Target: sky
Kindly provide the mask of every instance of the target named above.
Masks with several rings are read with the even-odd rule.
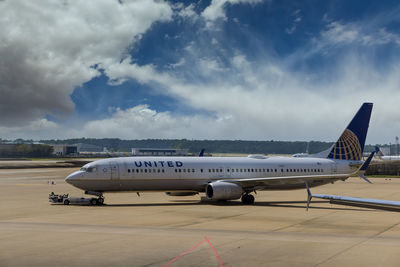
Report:
[[[52,0],[29,1],[19,0],[0,0],[0,139],[59,139],[81,137],[134,139],[160,138],[213,139],[236,140],[335,141],[339,136],[363,102],[374,102],[374,107],[367,139],[368,144],[393,143],[395,136],[400,134],[400,3],[396,1],[363,1],[221,0],[172,1]]]

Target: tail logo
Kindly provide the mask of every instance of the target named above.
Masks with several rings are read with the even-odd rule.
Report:
[[[359,141],[357,137],[351,130],[347,129],[346,129],[341,136],[332,149],[328,157],[328,158],[346,160],[361,160],[362,153],[361,150],[361,146]]]

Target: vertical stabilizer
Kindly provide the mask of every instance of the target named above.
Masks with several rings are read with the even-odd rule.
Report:
[[[345,130],[332,148],[327,158],[346,160],[361,160],[366,138],[367,133],[369,125],[370,118],[373,105],[372,103],[364,103],[358,111],[348,126]]]
[[[375,146],[375,151],[377,156],[380,158],[385,155],[383,153],[378,146]]]

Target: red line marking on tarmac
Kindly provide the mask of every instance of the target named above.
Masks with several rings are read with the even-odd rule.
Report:
[[[212,250],[219,262],[222,267],[226,267],[225,266],[222,261],[220,257],[215,249],[208,238],[205,235],[205,239],[211,248]]]
[[[189,252],[193,250],[199,246],[203,243],[207,242],[208,241],[204,240],[202,241],[193,247],[186,251],[182,253],[167,263],[162,266],[163,267],[165,267],[174,262],[180,258],[182,257]]]
[[[208,243],[214,254],[222,267],[226,267],[225,266],[222,261],[220,257],[208,238],[205,235],[204,240],[197,244],[193,247],[186,251],[182,253],[167,263],[162,266],[163,267],[165,267],[176,261],[182,257],[186,254],[198,247],[202,244],[206,242]]]

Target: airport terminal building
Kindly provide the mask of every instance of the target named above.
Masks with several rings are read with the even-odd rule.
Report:
[[[188,154],[188,149],[178,149],[160,148],[133,148],[131,149],[132,153],[132,156],[187,156]]]

